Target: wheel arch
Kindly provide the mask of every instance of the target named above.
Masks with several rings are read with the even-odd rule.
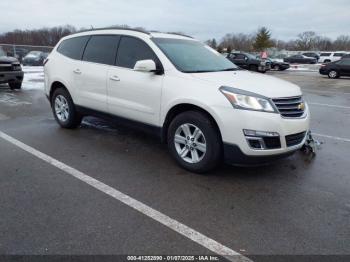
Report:
[[[66,86],[61,82],[59,81],[55,81],[51,84],[50,88],[49,99],[51,104],[51,102],[53,94],[55,91],[56,90],[59,88],[63,88],[64,89],[69,93],[70,93]]]
[[[214,124],[218,131],[221,141],[222,139],[220,128],[218,123],[213,115],[202,107],[201,106],[189,103],[181,103],[173,106],[169,109],[165,117],[162,128],[161,136],[162,142],[166,143],[167,139],[167,135],[169,126],[172,120],[178,115],[184,112],[189,111],[198,111],[203,113],[209,117],[209,118]]]

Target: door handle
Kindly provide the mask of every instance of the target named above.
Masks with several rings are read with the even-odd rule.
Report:
[[[117,76],[112,76],[111,75],[110,80],[115,81],[120,81],[120,78]]]
[[[72,71],[76,74],[81,74],[82,73],[80,69],[76,69]]]

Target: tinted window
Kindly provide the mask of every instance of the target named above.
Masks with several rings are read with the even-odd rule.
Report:
[[[340,60],[338,64],[350,66],[350,59],[342,59],[344,60]]]
[[[59,46],[57,50],[60,53],[64,55],[73,59],[77,59],[80,60],[82,56],[84,49],[85,46],[89,38],[89,36],[85,36],[81,37],[77,37],[68,39],[63,41]]]
[[[235,58],[236,59],[245,59],[245,55],[241,54],[237,54]]]
[[[85,61],[93,62],[98,63],[110,65],[114,65],[116,56],[118,43],[121,36],[109,35],[100,35],[98,36],[92,36],[88,42],[84,52],[83,59]]]
[[[334,56],[337,57],[341,57],[346,54],[343,53],[335,53]]]
[[[332,54],[330,53],[321,53],[320,56],[330,56]]]
[[[151,49],[146,43],[141,40],[131,37],[127,37],[123,36],[120,41],[120,44],[118,50],[117,61],[117,65],[123,67],[130,68],[134,68],[135,65],[137,61],[150,59],[156,62],[156,64],[158,60],[155,55]]]

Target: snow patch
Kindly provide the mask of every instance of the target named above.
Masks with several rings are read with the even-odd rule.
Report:
[[[24,77],[22,85],[22,89],[25,90],[44,90],[44,71],[43,66],[23,66]]]

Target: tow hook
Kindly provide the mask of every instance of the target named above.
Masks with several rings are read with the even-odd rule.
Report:
[[[321,149],[321,145],[322,143],[317,140],[314,139],[310,131],[307,132],[307,137],[305,143],[301,149],[301,150],[304,154],[308,155],[312,158],[316,155],[316,151],[320,149]]]

